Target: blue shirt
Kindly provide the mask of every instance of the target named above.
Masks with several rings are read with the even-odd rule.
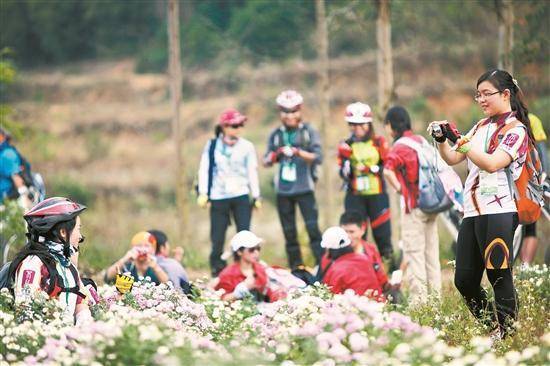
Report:
[[[21,172],[21,161],[17,152],[6,140],[0,146],[0,200],[2,200],[8,196],[14,187],[12,177],[13,175]]]

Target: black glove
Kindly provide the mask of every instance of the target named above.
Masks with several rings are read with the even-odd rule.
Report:
[[[454,123],[451,122],[441,126],[444,132],[444,136],[448,139],[454,144],[458,141],[457,140],[461,138],[461,135],[456,126]]]
[[[445,142],[447,138],[445,135],[445,131],[444,126],[446,125],[440,124],[438,125],[434,125],[434,127],[432,129],[431,135],[435,140],[436,142],[441,143]]]

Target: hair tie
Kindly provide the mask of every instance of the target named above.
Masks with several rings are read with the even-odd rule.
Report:
[[[515,78],[512,78],[512,80],[515,86],[519,89],[520,89],[518,82]]]

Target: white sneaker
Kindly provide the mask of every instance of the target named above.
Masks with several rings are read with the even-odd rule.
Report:
[[[503,339],[501,331],[499,327],[498,327],[492,331],[489,336],[490,341],[491,345],[492,348],[499,342]]]

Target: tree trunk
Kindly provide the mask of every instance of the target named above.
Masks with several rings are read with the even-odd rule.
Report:
[[[389,107],[392,100],[394,88],[393,67],[392,53],[391,36],[390,9],[390,0],[377,0],[378,14],[376,25],[377,31],[376,35],[377,41],[377,57],[378,93],[378,120],[381,121],[385,112]]]
[[[187,193],[186,180],[184,175],[186,164],[183,152],[184,142],[184,137],[182,133],[183,127],[180,120],[180,111],[182,84],[182,75],[180,49],[179,1],[175,0],[169,0],[167,5],[168,7],[168,27],[169,49],[169,78],[172,112],[172,131],[175,145],[176,159],[176,197],[178,213],[179,240],[182,244],[187,242],[187,236],[188,232],[187,227],[188,221],[187,212]]]
[[[328,37],[326,16],[325,9],[325,0],[316,0],[317,42],[318,40],[318,74],[319,80],[318,85],[321,110],[321,119],[320,132],[325,156],[322,166],[323,170],[324,192],[323,196],[325,203],[323,218],[323,226],[326,227],[332,226],[333,201],[332,182],[332,172],[331,168],[333,161],[332,157],[329,151],[331,151],[331,143],[327,126],[329,122],[330,114],[329,74]]]
[[[496,11],[499,24],[498,31],[498,68],[506,70],[511,74],[513,74],[513,56],[514,30],[513,26],[514,20],[513,0],[496,0],[495,3]]]

